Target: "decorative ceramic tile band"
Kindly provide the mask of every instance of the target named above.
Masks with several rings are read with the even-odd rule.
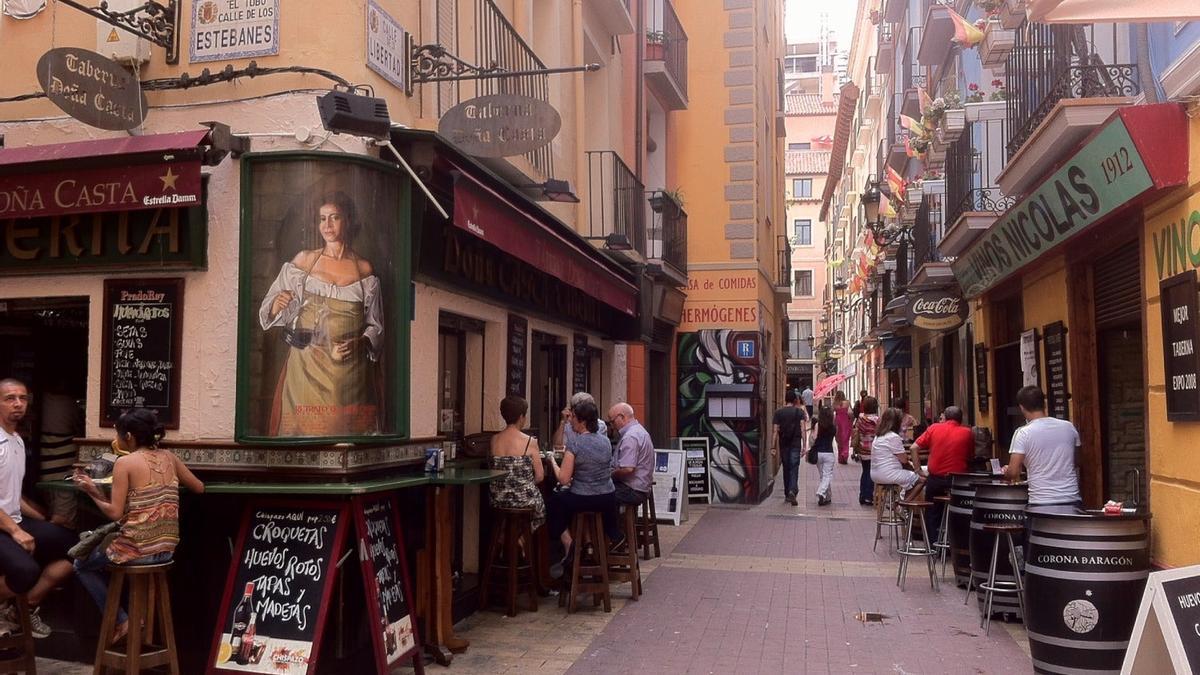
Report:
[[[263,469],[278,468],[340,472],[379,469],[398,465],[423,462],[426,448],[436,443],[414,443],[403,445],[376,447],[318,448],[314,449],[292,448],[283,449],[246,447],[222,448],[187,447],[170,449],[192,468],[249,469]],[[79,460],[85,462],[90,461],[111,450],[109,444],[89,443],[80,443]]]

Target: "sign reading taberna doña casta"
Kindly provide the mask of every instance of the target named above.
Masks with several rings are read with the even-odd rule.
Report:
[[[519,155],[534,151],[550,143],[561,129],[561,118],[557,110],[545,101],[517,94],[491,94],[470,99],[455,106],[444,114],[439,123],[439,132],[467,154],[479,157],[496,158]]]
[[[1186,117],[1181,106],[1174,104],[1123,107],[1072,156],[1024,198],[1002,216],[951,265],[967,298],[979,296],[1031,262],[1092,226],[1103,218],[1151,189],[1182,185],[1187,179],[1187,140]]]
[[[145,96],[137,79],[116,62],[98,53],[73,47],[50,49],[42,55],[36,66],[38,80],[48,99],[70,116],[90,126],[108,130],[120,131],[133,129],[141,125],[146,115],[147,105]]]
[[[190,46],[190,61],[194,63],[272,55],[279,53],[279,34],[280,0],[195,0],[192,4],[193,10]]]
[[[964,322],[968,314],[968,306],[956,290],[945,290],[943,291],[929,291],[917,294],[910,299],[906,309],[907,318],[912,325],[927,330],[953,330]]]
[[[408,33],[397,21],[374,1],[370,0],[367,7],[366,39],[366,62],[368,67],[401,90],[407,90],[410,62]]]

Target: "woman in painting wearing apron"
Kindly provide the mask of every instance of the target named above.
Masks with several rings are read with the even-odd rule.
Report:
[[[284,263],[261,304],[259,316],[262,329],[284,326],[284,340],[290,347],[276,392],[268,431],[273,436],[328,436],[373,434],[380,431],[376,373],[383,331],[380,283],[368,261],[360,257],[350,246],[359,226],[352,201],[341,191],[324,195],[317,212],[317,229],[323,243],[321,248],[300,251],[290,262]]]

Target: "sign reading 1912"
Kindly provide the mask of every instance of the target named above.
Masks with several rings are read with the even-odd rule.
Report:
[[[1160,290],[1167,411],[1168,421],[1200,421],[1200,389],[1197,385],[1197,379],[1200,372],[1200,354],[1196,353],[1200,338],[1200,324],[1197,316],[1198,296],[1198,284],[1195,270],[1190,270],[1160,282]]]
[[[154,411],[166,428],[178,428],[180,375],[179,368],[182,339],[183,278],[168,279],[108,279],[104,285],[104,323],[101,385],[102,399],[100,424],[110,427],[124,411],[131,408],[144,408]]]

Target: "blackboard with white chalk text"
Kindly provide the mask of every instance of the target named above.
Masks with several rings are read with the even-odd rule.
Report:
[[[104,285],[100,425],[111,426],[124,411],[134,408],[145,408],[155,412],[160,422],[167,428],[178,428],[180,376],[179,366],[182,342],[183,278],[167,279],[106,279]]]

